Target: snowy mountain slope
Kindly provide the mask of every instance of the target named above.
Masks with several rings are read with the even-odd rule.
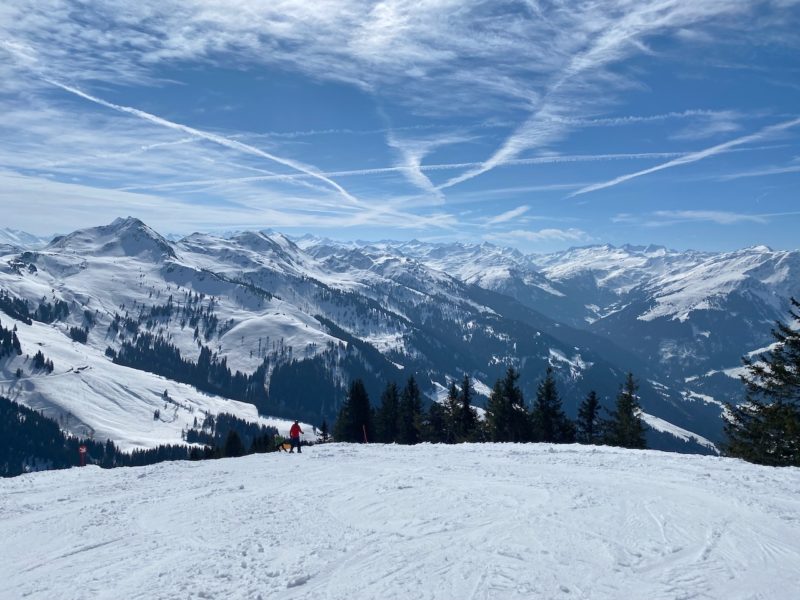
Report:
[[[419,346],[433,344],[441,351],[427,351],[419,368],[432,369],[457,378],[460,370],[477,371],[486,366],[485,353],[471,365],[469,356],[464,355],[464,342],[470,340],[456,339],[459,330],[478,328],[491,336],[498,345],[513,347],[512,335],[500,330],[506,327],[496,325],[498,315],[487,303],[474,298],[469,287],[452,277],[406,257],[400,257],[378,246],[353,247],[328,245],[308,254],[298,255],[301,247],[293,248],[292,265],[302,264],[304,275],[300,278],[294,269],[277,269],[271,264],[257,260],[233,263],[220,271],[231,277],[238,276],[303,306],[305,311],[323,315],[342,326],[350,333],[378,348],[397,364],[408,366],[409,354],[414,360],[420,358]],[[366,321],[352,317],[351,308],[343,312],[329,302],[319,302],[319,297],[332,294],[336,305],[356,302],[355,311],[371,317]],[[576,350],[552,339],[553,344],[570,353]],[[223,242],[229,250],[237,243],[235,237]],[[458,352],[461,363],[453,364],[453,352]],[[546,359],[550,349],[542,345],[541,353]],[[205,239],[202,246],[207,249],[214,245]],[[226,251],[226,257],[237,256],[236,251]],[[448,337],[453,350],[443,351],[448,345]],[[212,265],[208,261],[203,267],[210,269]],[[308,263],[315,258],[316,266]],[[538,333],[531,330],[530,337]]]
[[[207,414],[229,413],[245,420],[272,426],[287,436],[291,421],[259,416],[254,405],[200,392],[194,387],[143,371],[118,365],[107,360],[99,349],[72,341],[64,334],[63,327],[34,322],[29,326],[4,316],[1,323],[7,327],[17,326],[23,354],[6,361],[0,370],[0,394],[40,411],[72,433],[101,440],[111,439],[124,451],[180,442],[182,431],[190,428]],[[55,365],[54,371],[47,375],[34,369],[30,358],[38,351],[42,351]],[[312,426],[307,425],[308,439],[314,439]],[[17,378],[16,369],[22,369],[22,376]],[[159,419],[153,418],[156,410],[160,412]]]
[[[661,380],[680,390],[683,380],[738,365],[740,357],[753,348],[769,342],[772,322],[785,318],[789,297],[800,296],[800,251],[774,251],[762,246],[724,253],[669,250],[659,246],[589,246],[546,255],[528,255],[487,244],[431,244],[420,242],[381,242],[380,248],[409,257],[486,289],[504,294],[556,321],[587,330],[612,341],[616,347],[636,348],[640,359]],[[742,391],[716,376],[701,389],[694,385],[680,391],[683,395],[701,393],[727,401],[739,399]],[[306,239],[302,243],[312,254],[324,247],[329,254],[334,243]]]
[[[576,398],[588,391],[588,386],[596,385],[613,395],[622,372],[614,369],[588,343],[604,341],[587,334],[577,336],[529,309],[514,313],[512,322],[504,299],[496,295],[478,294],[476,286],[466,286],[460,281],[408,258],[401,258],[377,246],[355,247],[329,247],[316,255],[328,272],[327,280],[333,282],[331,274],[341,273],[344,280],[338,284],[373,301],[364,308],[380,315],[379,322],[370,324],[350,319],[349,314],[334,314],[333,319],[354,335],[376,347],[395,363],[412,371],[433,373],[433,383],[445,384],[466,370],[476,377],[476,388],[486,390],[510,363],[522,370],[529,399],[535,391],[535,383],[553,356],[569,356],[576,360],[561,362],[570,411],[575,409]],[[286,298],[290,292],[296,296],[299,288],[316,284],[307,278],[300,287],[295,281],[286,290],[273,272],[257,272],[247,276],[260,286],[275,289]],[[304,303],[313,304],[313,294],[304,294]],[[321,312],[331,308],[318,305],[313,309]],[[672,407],[660,406],[662,414]]]
[[[606,244],[598,246],[579,247],[547,255],[533,256],[531,261],[551,280],[565,282],[580,278],[585,274],[591,274],[598,288],[608,290],[619,297],[637,286],[663,274],[681,270],[702,260],[708,254],[691,251],[680,252],[653,245],[644,247],[627,245],[619,247]]]
[[[647,413],[670,424],[663,427],[681,448],[685,437],[720,439],[720,404],[693,401],[691,393],[727,400],[714,390],[691,386],[673,355],[638,339],[641,327],[664,327],[663,340],[673,340],[675,327],[701,331],[700,341],[724,339],[724,331],[698,329],[700,309],[690,309],[690,319],[639,318],[654,306],[660,280],[669,302],[693,286],[691,273],[708,280],[708,268],[726,272],[723,257],[636,247],[576,249],[561,257],[567,266],[488,245],[435,245],[419,242],[339,243],[307,237],[295,241],[275,232],[238,232],[225,236],[198,234],[170,242],[135,218],[58,237],[44,249],[8,255],[0,261],[0,290],[27,301],[32,311],[40,304],[62,302],[70,312],[47,326],[58,372],[81,369],[88,360],[60,348],[73,349],[69,328],[86,328],[93,372],[114,379],[124,363],[152,377],[168,374],[178,386],[206,385],[213,377],[208,362],[255,380],[206,390],[255,404],[260,413],[318,422],[334,418],[351,378],[362,377],[374,402],[389,379],[401,382],[413,373],[429,396],[469,372],[478,391],[486,392],[511,364],[520,370],[524,395],[530,402],[547,365],[554,365],[567,412],[574,414],[578,402],[593,388],[609,407],[627,370],[633,371],[641,382],[641,401]],[[752,257],[735,261],[745,278],[731,277],[730,299],[757,273],[759,285],[791,284],[794,255],[786,253],[771,263]],[[184,360],[210,369],[207,374],[165,372],[166,355],[153,362],[136,356],[138,343],[168,345]],[[36,391],[53,402],[58,393],[55,375],[28,374]],[[41,341],[38,328],[19,323],[19,338],[30,348]],[[130,397],[132,403],[156,390],[150,379]],[[733,326],[746,313],[745,306],[724,326]],[[88,420],[86,425],[103,432],[114,429]],[[15,364],[0,365],[9,381]],[[147,439],[145,432],[136,430],[132,443]],[[22,391],[17,396],[26,403],[35,393]],[[676,343],[673,354],[692,356]],[[558,311],[570,317],[560,322],[552,317]],[[76,400],[66,393],[62,408]],[[665,435],[652,441],[664,449]]]
[[[402,255],[413,257],[424,264],[454,275],[462,281],[504,293],[508,290],[535,287],[561,300],[563,306],[575,309],[574,297],[582,297],[586,302],[581,315],[575,314],[561,321],[586,325],[620,310],[637,311],[636,318],[651,320],[662,317],[686,321],[692,312],[721,309],[728,295],[748,292],[777,311],[785,309],[785,299],[798,292],[798,272],[800,268],[800,251],[777,251],[761,246],[725,253],[670,250],[660,246],[586,246],[545,255],[524,255],[517,251],[486,244],[440,244],[384,242],[382,246]],[[540,300],[538,304],[521,294],[509,294],[553,318],[551,303]],[[303,245],[314,253],[315,245],[307,239]]]
[[[645,321],[665,317],[676,319],[683,322],[690,319],[692,311],[713,310],[724,310],[724,303],[727,297],[734,293],[751,295],[769,307],[779,310],[783,308],[783,300],[798,290],[797,276],[800,272],[800,252],[774,252],[765,247],[755,247],[711,257],[690,268],[675,270],[649,282],[645,288],[656,301],[656,306],[637,318]]]
[[[642,411],[641,418],[651,429],[669,434],[673,436],[688,442],[694,441],[711,450],[717,452],[716,444],[707,439],[699,436],[695,433],[676,426],[665,420]]]
[[[65,424],[78,434],[90,430],[101,439],[110,437],[125,447],[179,440],[179,433],[194,417],[189,408],[179,413],[168,427],[148,420],[158,406],[158,394],[169,388],[169,396],[191,407],[197,404],[189,386],[169,387],[151,372],[138,379],[106,355],[108,349],[118,352],[141,332],[161,336],[188,360],[199,361],[201,346],[207,346],[231,368],[250,374],[265,366],[270,397],[257,407],[264,413],[331,421],[349,379],[357,375],[368,380],[372,397],[377,398],[386,380],[402,381],[410,372],[423,373],[442,386],[467,370],[476,375],[476,389],[483,390],[502,374],[507,360],[517,360],[526,375],[529,397],[551,356],[575,357],[563,363],[566,389],[575,399],[590,385],[614,391],[619,374],[590,352],[566,345],[534,325],[514,325],[470,297],[463,284],[437,273],[429,279],[420,265],[407,261],[380,261],[379,268],[349,272],[339,290],[286,267],[308,262],[308,257],[254,251],[207,237],[194,249],[188,242],[172,248],[175,259],[154,261],[151,253],[132,248],[133,256],[119,256],[119,247],[104,228],[77,233],[40,252],[20,255],[0,272],[0,286],[27,300],[32,308],[40,302],[62,302],[71,308],[68,318],[50,325],[15,322],[27,356],[40,349],[57,365],[53,374],[32,371],[26,358],[7,360],[1,369],[10,386],[16,383],[15,369],[22,368],[25,376],[9,393],[24,403],[45,408],[54,415],[73,414]],[[136,223],[122,223],[125,236],[133,229],[145,248],[160,248],[160,241]],[[216,321],[213,331],[201,322],[195,325],[181,310],[199,307],[205,319]],[[68,334],[71,327],[87,327],[87,346],[72,342]],[[314,371],[316,379],[310,381],[302,363],[320,361]],[[132,424],[123,432],[124,410],[130,404]],[[111,418],[103,416],[109,401],[120,410]],[[78,256],[73,239],[87,252]],[[122,380],[130,384],[123,389],[116,383]],[[264,288],[279,292],[287,301]]]
[[[423,298],[433,296],[440,306],[454,305],[454,298],[471,300],[473,307],[487,311],[480,318],[471,317],[465,324],[468,331],[477,324],[492,331],[496,337],[514,341],[513,348],[505,348],[494,353],[494,360],[502,364],[512,364],[522,372],[522,381],[537,382],[546,364],[556,365],[564,374],[562,387],[568,412],[575,413],[578,401],[591,389],[602,389],[609,402],[616,391],[616,381],[624,377],[624,369],[634,370],[642,376],[643,404],[664,418],[714,438],[719,438],[718,415],[705,415],[701,420],[684,407],[680,396],[663,387],[657,390],[645,379],[650,373],[647,366],[632,352],[623,350],[605,338],[558,323],[502,294],[496,294],[476,284],[464,286],[462,281],[454,281],[449,272],[456,268],[455,262],[449,266],[450,250],[469,250],[468,246],[457,244],[436,249],[419,242],[397,245],[387,242],[357,246],[324,241],[316,245],[308,237],[299,243],[333,269],[339,268],[370,284],[364,294],[370,294],[371,289],[386,289],[386,279],[403,287],[393,289],[382,302],[388,305],[409,290],[423,294]],[[487,371],[480,361],[484,359],[482,354],[473,364],[462,348],[458,357],[460,365],[471,365],[474,372]],[[479,254],[486,250],[501,257],[522,258],[518,252],[494,252],[491,245],[471,248]],[[421,260],[396,254],[411,246],[416,256],[424,255]],[[481,342],[470,339],[471,347],[492,348],[492,341]],[[439,329],[434,332],[437,340],[447,340],[449,332]],[[435,265],[421,262],[431,255],[442,258]],[[527,398],[532,398],[535,392],[533,384],[524,388]],[[413,322],[425,321],[428,317],[416,318],[406,309]],[[473,266],[478,272],[492,261],[488,259],[480,266]],[[673,435],[679,427],[665,429]],[[494,380],[491,376],[485,379],[489,384]],[[457,326],[463,330],[463,325],[456,319]],[[406,306],[415,299],[408,297]],[[625,365],[621,370],[613,365]],[[687,436],[675,435],[680,440]],[[504,355],[509,358],[497,360]]]
[[[738,377],[741,372],[741,356],[772,341],[770,331],[776,320],[785,320],[790,296],[800,296],[800,251],[774,251],[762,246],[724,253],[675,252],[659,248],[622,248],[605,251],[603,246],[595,256],[592,248],[579,249],[543,262],[547,273],[568,291],[574,285],[586,293],[585,281],[588,277],[601,289],[613,291],[604,304],[602,294],[594,302],[597,314],[588,327],[590,331],[614,340],[621,346],[635,348],[643,360],[675,389],[679,389],[686,400],[696,405],[690,410],[711,415],[717,413],[722,402],[737,402],[743,399],[743,389]],[[697,401],[704,396],[711,401]]]
[[[63,322],[26,324],[2,314],[0,319],[7,328],[17,325],[24,356],[5,360],[0,368],[4,394],[55,417],[70,431],[81,434],[91,433],[100,439],[112,439],[124,449],[179,442],[181,431],[198,418],[202,422],[203,412],[228,412],[246,420],[265,422],[288,432],[287,421],[259,418],[255,406],[198,391],[194,387],[144,371],[113,364],[104,354],[105,348],[118,346],[109,330],[114,314],[135,314],[147,308],[165,304],[168,296],[189,293],[164,277],[166,271],[174,272],[175,266],[163,260],[176,254],[157,234],[139,222],[131,219],[115,221],[111,226],[65,236],[40,252],[22,254],[26,268],[7,268],[0,271],[0,287],[27,301],[33,309],[42,301],[64,301],[70,308],[70,316]],[[323,345],[335,339],[321,331],[318,321],[276,298],[266,300],[210,274],[191,270],[198,293],[214,293],[238,290],[238,298],[218,302],[217,316],[226,321],[237,313],[246,313],[240,323],[215,337],[213,345],[236,367],[250,372],[260,365],[264,357],[252,356],[256,348],[243,345],[243,340],[255,326],[265,345],[273,341],[305,348],[308,344]],[[164,332],[186,359],[197,360],[200,351],[191,328],[156,323],[155,329]],[[39,350],[56,365],[53,374],[32,371],[29,357]],[[68,337],[69,327],[88,327],[88,344],[77,344]],[[253,318],[240,304],[261,302],[263,311]],[[172,401],[167,409],[161,396],[166,389]],[[161,409],[162,420],[153,421],[154,409]],[[23,369],[23,378],[16,378],[16,369]],[[316,324],[316,330],[308,331],[309,322]]]
[[[376,245],[386,252],[411,258],[433,269],[452,275],[465,283],[507,295],[557,321],[573,325],[580,325],[585,309],[579,298],[565,294],[558,283],[546,277],[532,261],[532,257],[513,249],[499,247],[489,243],[477,244],[454,243],[450,244],[435,244],[414,241],[410,242],[384,242]],[[306,240],[310,252],[316,252],[316,248]]]
[[[45,246],[50,240],[47,238],[36,236],[26,232],[14,229],[6,228],[0,229],[0,246],[7,246],[22,250],[23,249],[36,249]]]
[[[625,305],[613,314],[594,323],[591,328],[601,334],[615,336],[623,344],[636,343],[648,360],[662,365],[665,371],[676,377],[689,377],[737,365],[745,352],[770,342],[770,331],[775,321],[785,319],[790,297],[800,295],[800,252],[772,251],[761,246],[705,258],[694,266],[664,274],[638,287],[629,294]]]
[[[473,297],[491,304],[502,318],[512,324],[527,323],[537,330],[555,336],[573,350],[559,350],[555,347],[550,348],[549,355],[550,364],[569,372],[584,383],[579,393],[567,387],[568,396],[583,398],[587,389],[604,390],[609,394],[606,404],[610,407],[618,388],[614,386],[610,389],[603,378],[597,378],[595,369],[585,370],[586,360],[601,360],[602,364],[622,367],[612,367],[614,380],[620,380],[628,370],[637,374],[640,386],[640,401],[645,411],[650,411],[671,423],[671,428],[651,427],[655,431],[664,431],[683,441],[687,436],[677,434],[678,429],[684,428],[690,430],[699,441],[703,436],[716,440],[720,439],[720,407],[686,403],[684,397],[669,386],[657,381],[664,373],[653,368],[633,350],[620,347],[608,339],[592,332],[569,327],[560,323],[548,322],[546,318],[509,297],[478,288],[472,288]],[[664,440],[655,440],[652,435],[649,441],[651,447],[664,448]],[[592,355],[574,352],[578,348],[592,348]],[[566,397],[565,404],[570,412],[577,409]],[[529,376],[536,378],[535,374],[529,372]],[[700,447],[706,447],[701,440]],[[536,390],[528,390],[532,395]]]
[[[96,227],[88,230],[80,230],[67,235],[54,238],[46,248],[52,251],[61,251],[84,257],[88,255],[132,257],[139,257],[157,261],[175,257],[171,244],[159,234],[137,219],[130,217],[119,218],[107,226]]]
[[[594,447],[504,444],[443,446],[351,446],[334,444],[312,447],[299,456],[269,454],[214,461],[171,463],[103,471],[94,467],[33,474],[0,481],[0,537],[13,549],[0,564],[0,576],[7,597],[39,599],[115,598],[344,599],[357,598],[449,600],[455,598],[590,598],[597,600],[672,598],[761,598],[794,600],[800,581],[800,470],[760,467],[735,460]]]

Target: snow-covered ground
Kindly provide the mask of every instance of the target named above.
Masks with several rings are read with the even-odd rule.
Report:
[[[557,599],[796,599],[800,584],[800,469],[760,467],[729,459],[592,447],[498,444],[418,447],[326,445],[309,448],[300,455],[271,454],[197,463],[183,462],[109,471],[93,467],[35,474],[0,481],[1,598],[251,599]]]
[[[277,428],[281,434],[287,435],[292,422],[285,419],[259,416],[255,405],[202,392],[191,386],[150,373],[118,365],[112,362],[96,347],[71,341],[64,332],[65,326],[60,324],[50,325],[36,322],[26,325],[2,314],[2,326],[18,326],[23,355],[0,363],[0,395],[25,404],[59,423],[62,428],[74,434],[103,441],[110,439],[121,449],[126,451],[182,442],[181,432],[202,423],[206,414],[228,413],[247,421]],[[52,374],[30,373],[30,362],[25,356],[33,356],[39,348],[56,364]],[[306,440],[316,440],[312,424],[302,424]],[[17,368],[22,368],[25,374],[19,378],[14,373]],[[153,418],[156,408],[160,413],[159,419]],[[166,390],[169,401],[162,396]]]
[[[692,440],[718,454],[719,451],[715,444],[709,440],[685,429],[679,427],[665,420],[645,412],[641,410],[640,417],[645,423],[654,430],[670,434],[678,439],[686,441]],[[695,394],[691,391],[690,394]]]

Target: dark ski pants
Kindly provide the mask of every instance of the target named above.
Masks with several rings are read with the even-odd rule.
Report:
[[[297,453],[301,453],[300,439],[299,438],[290,438],[291,444],[291,448],[292,446],[291,452],[293,452],[295,448],[297,448]]]

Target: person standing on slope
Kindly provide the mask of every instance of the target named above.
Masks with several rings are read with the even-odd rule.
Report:
[[[294,451],[295,446],[298,453],[301,453],[300,440],[300,434],[304,433],[300,427],[298,422],[296,419],[290,429],[290,437],[292,449],[290,451],[292,454]]]

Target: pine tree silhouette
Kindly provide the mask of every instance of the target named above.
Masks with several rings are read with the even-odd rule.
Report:
[[[364,383],[361,379],[355,379],[351,384],[347,397],[340,410],[334,428],[334,437],[336,441],[361,443],[368,441],[373,432],[372,421],[373,417],[369,399]],[[366,430],[367,440],[364,439]]]
[[[567,418],[562,408],[562,403],[557,390],[552,367],[548,366],[544,380],[539,385],[531,416],[532,420],[534,440],[541,442],[562,443],[569,443],[574,441],[575,432],[574,423]]]
[[[641,411],[637,395],[638,386],[635,381],[632,373],[628,373],[625,382],[617,396],[615,410],[611,412],[610,418],[604,425],[605,432],[604,441],[611,445],[629,448],[646,448],[645,428],[640,416]]]
[[[421,440],[422,416],[422,409],[421,394],[415,379],[412,375],[407,381],[403,389],[401,396],[398,417],[398,429],[397,442],[401,444],[418,444]]]
[[[376,413],[375,418],[375,425],[377,440],[384,443],[393,443],[397,441],[398,434],[400,399],[397,385],[393,382],[388,383],[381,396],[381,404]]]
[[[600,404],[596,393],[593,389],[582,402],[578,409],[578,416],[576,424],[576,441],[586,444],[594,444],[599,443],[602,438],[602,421],[600,413]]]
[[[726,440],[723,448],[728,455],[761,464],[777,466],[800,466],[800,332],[784,322],[777,322],[771,333],[775,341],[773,349],[754,358],[742,358],[747,372],[741,379],[747,391],[746,402],[738,406],[728,404],[729,418],[725,426]],[[792,297],[789,314],[794,321],[800,320],[800,303]]]

